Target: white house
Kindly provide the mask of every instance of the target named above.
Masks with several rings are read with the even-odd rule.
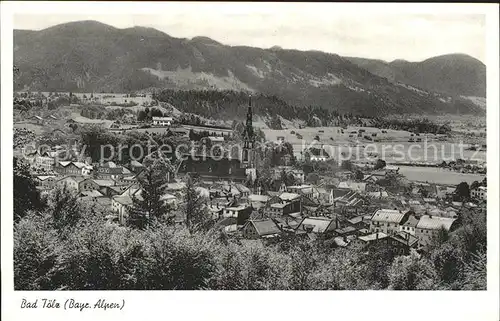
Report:
[[[479,186],[478,188],[471,190],[471,197],[476,199],[485,200],[487,199],[487,187],[483,186]]]
[[[153,119],[153,125],[158,126],[171,126],[172,122],[173,122],[173,118],[171,117],[158,117],[154,116]]]
[[[432,239],[438,236],[439,230],[443,228],[447,231],[452,231],[456,221],[456,218],[450,218],[442,217],[427,215],[423,215],[416,226],[415,231],[415,235],[419,240],[419,245],[426,245],[432,242]]]

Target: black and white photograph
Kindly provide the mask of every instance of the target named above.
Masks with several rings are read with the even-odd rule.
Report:
[[[363,9],[363,4],[307,3],[132,3],[94,3],[87,8],[79,2],[62,4],[63,12],[57,12],[57,2],[40,11],[10,6],[7,30],[2,30],[2,241],[9,239],[9,275],[1,274],[14,292],[23,293],[13,305],[21,310],[55,308],[80,310],[79,318],[93,310],[126,310],[132,299],[106,299],[106,294],[169,293],[173,290],[232,291],[230,297],[262,290],[272,294],[319,291],[332,296],[323,318],[334,318],[336,296],[346,293],[427,293],[398,303],[409,308],[428,304],[434,291],[443,294],[459,291],[475,296],[498,292],[498,248],[498,28],[492,35],[489,10],[495,11],[495,5],[478,5],[477,10],[460,10],[460,4],[448,4],[434,9],[391,11]],[[275,307],[283,317],[313,307],[280,300]],[[260,301],[238,303],[238,315],[258,313]],[[486,320],[498,319],[490,310],[477,313]],[[86,299],[71,299],[72,291],[85,291]],[[371,319],[367,310],[355,319]],[[391,317],[390,304],[382,314]]]

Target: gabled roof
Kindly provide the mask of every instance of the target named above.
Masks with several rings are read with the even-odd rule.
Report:
[[[403,226],[407,227],[411,227],[415,228],[417,225],[419,221],[414,215],[410,215],[408,219],[403,225]]]
[[[98,197],[102,197],[104,196],[103,194],[96,190],[91,190],[93,191],[83,191],[80,193],[82,196],[83,197],[90,197],[94,198]]]
[[[260,236],[265,236],[270,235],[281,234],[282,232],[278,225],[271,219],[263,219],[261,220],[250,220],[246,223],[248,224],[252,224],[259,235]]]
[[[51,175],[48,175],[44,176],[37,176],[35,177],[41,181],[47,180],[47,179],[51,178],[55,178],[56,176]]]
[[[382,239],[387,237],[389,236],[382,232],[377,232],[379,233],[374,233],[369,235],[363,236],[359,236],[358,239],[365,242],[369,242],[374,241],[378,239]]]
[[[382,209],[380,209],[374,213],[371,219],[372,221],[377,222],[397,223],[399,224],[405,215],[406,214],[398,210]]]
[[[99,186],[101,187],[105,187],[114,186],[115,184],[116,183],[112,180],[96,179],[92,180]]]
[[[441,228],[442,227],[449,231],[452,225],[456,220],[455,218],[450,218],[434,216],[424,215],[420,218],[419,222],[416,227],[422,229],[432,229],[436,230]]]
[[[128,195],[117,195],[113,197],[113,200],[123,205],[127,206],[131,206],[133,203],[133,202],[132,198]]]
[[[390,236],[393,239],[401,243],[409,246],[410,248],[418,242],[418,238],[408,233],[404,232],[400,232]]]
[[[312,232],[317,233],[323,233],[327,232],[334,231],[336,227],[335,220],[329,218],[323,217],[306,217],[308,218],[304,218],[297,228],[297,230],[306,230],[305,226],[309,226],[308,225],[313,227]]]
[[[248,198],[250,202],[261,202],[266,203],[270,198],[270,197],[266,195],[250,194]]]
[[[85,179],[85,178],[78,176],[67,176],[62,178],[57,181],[58,182],[65,180],[72,180],[76,182],[77,183],[79,183]]]
[[[294,200],[301,197],[299,196],[301,195],[294,193],[292,193],[284,192],[279,195],[279,198],[285,201],[290,201]]]

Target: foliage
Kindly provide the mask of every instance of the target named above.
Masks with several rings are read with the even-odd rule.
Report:
[[[190,233],[194,233],[198,231],[206,229],[206,225],[209,221],[208,213],[205,204],[206,200],[201,194],[196,185],[195,179],[189,176],[186,184],[185,199],[184,212],[186,220],[186,226]]]
[[[169,205],[165,203],[162,198],[165,193],[166,186],[169,175],[173,175],[174,169],[169,160],[163,157],[153,158],[147,157],[143,163],[144,167],[143,171],[139,174],[138,179],[140,187],[140,195],[132,195],[133,203],[129,219],[129,224],[137,228],[143,228],[153,221],[164,219],[166,214],[170,211]]]
[[[13,210],[14,217],[14,221],[17,221],[25,215],[31,210],[40,210],[45,207],[45,203],[41,198],[39,193],[36,188],[36,184],[30,172],[29,165],[21,159],[14,157],[13,160],[13,172],[14,180],[13,184],[14,190],[13,189],[14,212]]]
[[[385,161],[381,159],[377,159],[376,163],[374,167],[374,170],[376,170],[384,168],[386,166],[386,162]]]
[[[438,278],[434,269],[431,263],[412,250],[410,255],[397,257],[392,264],[388,273],[389,279],[389,289],[396,290],[432,290],[434,287]]]

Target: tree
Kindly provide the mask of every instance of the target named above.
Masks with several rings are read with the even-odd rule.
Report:
[[[345,170],[352,170],[353,166],[351,162],[352,161],[347,160],[343,160],[345,161],[342,161],[341,168]]]
[[[411,250],[410,255],[397,257],[393,262],[388,272],[389,280],[389,289],[396,290],[431,290],[435,287],[438,278],[436,272],[430,262],[420,256],[415,250]]]
[[[55,229],[61,232],[65,229],[75,227],[82,217],[82,210],[79,205],[77,194],[71,191],[64,185],[63,187],[54,189],[49,201],[49,211],[52,222]]]
[[[317,184],[319,182],[320,178],[320,177],[317,173],[313,172],[311,173],[309,173],[306,178],[306,181],[313,184]]]
[[[477,189],[480,185],[481,184],[477,181],[473,181],[475,182],[472,182],[470,186],[470,190],[472,190]]]
[[[14,181],[13,185],[14,189],[13,193],[14,197],[14,221],[19,221],[22,217],[26,216],[29,210],[41,210],[45,207],[45,203],[41,198],[36,186],[35,182],[29,171],[29,165],[14,156],[13,161]]]
[[[204,228],[208,220],[208,214],[205,207],[206,201],[200,193],[196,187],[195,181],[192,177],[188,176],[186,187],[185,198],[185,205],[184,212],[186,220],[186,225],[188,229],[191,234]]]
[[[140,110],[137,115],[137,120],[141,122],[146,120],[147,114],[144,110]]]
[[[470,190],[469,185],[465,182],[461,182],[461,183],[457,185],[456,189],[454,194],[457,200],[464,201],[470,198]]]
[[[62,249],[62,245],[57,236],[56,232],[52,227],[49,221],[38,215],[28,215],[14,225],[13,243],[14,241],[13,251],[14,285],[15,290],[56,290],[56,284],[52,281],[52,277],[58,269],[58,257]]]
[[[381,159],[377,159],[377,161],[374,167],[375,170],[384,168],[386,166],[386,162],[385,161]]]
[[[362,180],[364,177],[364,175],[362,171],[360,170],[356,170],[355,175],[355,179],[358,180]]]
[[[144,169],[139,176],[140,194],[134,194],[132,197],[133,203],[128,224],[137,228],[143,228],[153,221],[160,220],[171,210],[168,204],[166,204],[162,198],[164,196],[168,181],[168,177],[173,172],[173,168],[169,161],[161,156],[155,159],[149,158],[144,159]]]

